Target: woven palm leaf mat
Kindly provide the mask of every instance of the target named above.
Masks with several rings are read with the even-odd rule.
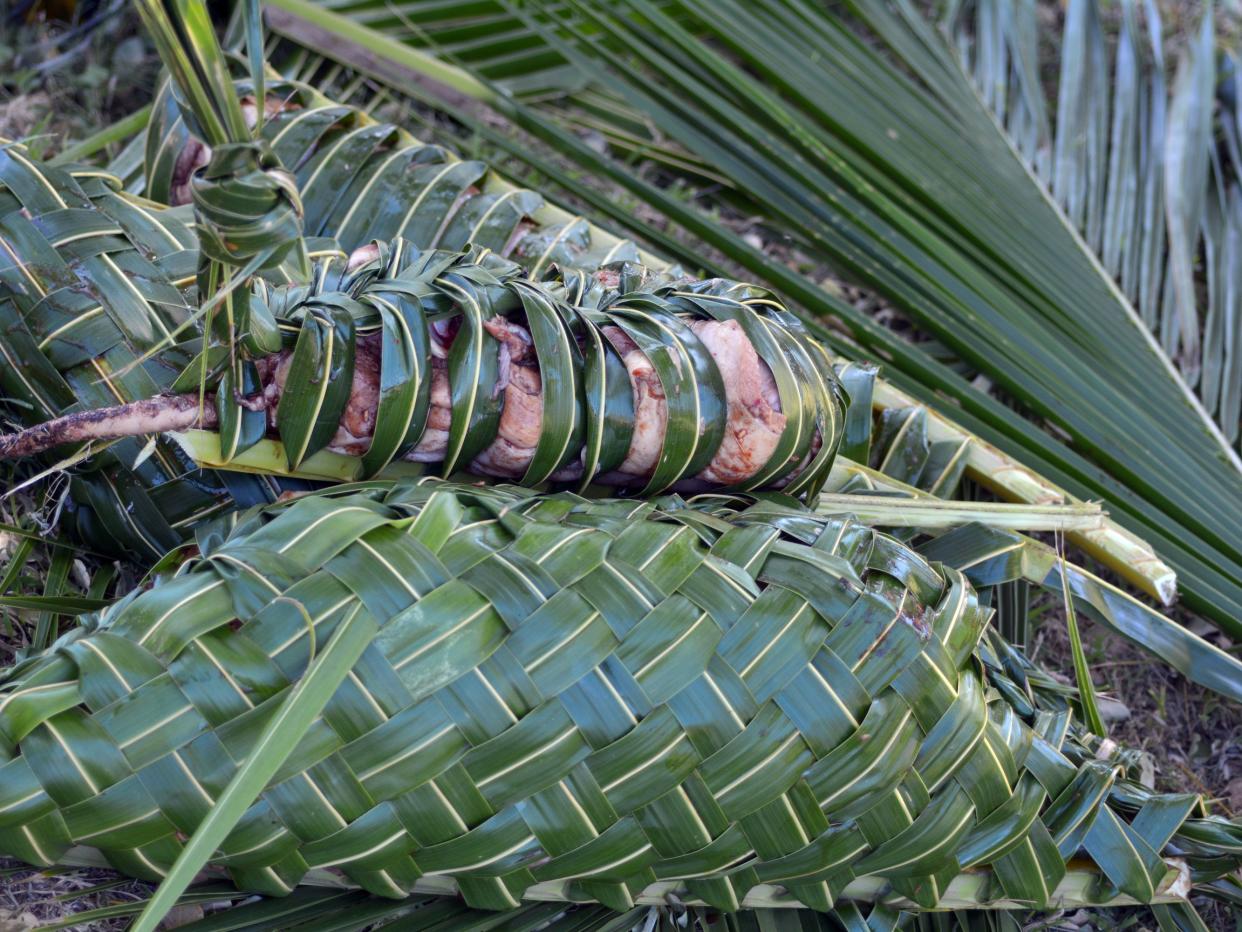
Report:
[[[1063,713],[1042,712],[1025,687],[1019,661],[985,624],[989,616],[962,575],[865,526],[817,516],[786,499],[600,500],[426,481],[311,494],[199,532],[196,554],[173,574],[74,629],[46,653],[8,672],[0,697],[0,851],[40,865],[56,862],[75,844],[98,848],[120,871],[155,879],[172,863],[314,654],[348,626],[370,632],[364,652],[304,739],[216,853],[215,861],[241,889],[284,895],[309,874],[330,874],[382,896],[402,897],[415,887],[458,890],[471,906],[510,909],[525,896],[597,901],[617,909],[670,892],[732,911],[757,894],[826,911],[843,892],[865,888],[892,901],[935,907],[951,886],[970,883],[977,903],[1054,904],[1070,858],[1085,858],[1101,873],[1087,900],[1185,897],[1191,885],[1236,868],[1242,855],[1242,824],[1195,817],[1196,797],[1157,795],[1120,778],[1120,768]]]
[[[199,252],[188,209],[172,211],[122,194],[117,179],[89,168],[61,169],[36,161],[19,144],[0,145],[0,389],[17,403],[8,409],[30,425],[67,413],[148,398],[167,388],[195,355],[197,331],[182,329],[192,315],[193,287]],[[271,500],[279,489],[261,477],[202,472],[170,440],[120,440],[73,469],[69,524],[78,537],[103,550],[151,560],[182,541],[192,522],[219,511]]]

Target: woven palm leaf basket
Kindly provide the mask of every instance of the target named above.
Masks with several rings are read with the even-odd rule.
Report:
[[[148,197],[135,196],[110,172],[78,166],[55,167],[32,157],[20,143],[0,141],[0,389],[15,402],[7,411],[24,424],[37,424],[64,414],[143,399],[169,388],[199,350],[196,279],[201,256],[190,205],[170,209],[176,165],[182,159],[182,184],[192,141],[173,95],[165,88],[146,133],[147,165],[139,180]],[[312,260],[343,256],[373,238],[403,237],[418,249],[486,248],[541,276],[552,267],[594,269],[605,263],[638,260],[641,254],[632,243],[610,236],[585,221],[548,206],[539,194],[501,182],[479,161],[462,161],[441,146],[423,144],[392,124],[378,123],[357,109],[336,104],[306,86],[280,81],[267,89],[283,106],[265,122],[263,131],[280,160],[293,169],[306,213],[306,249]],[[77,535],[96,549],[151,561],[184,539],[198,520],[309,487],[294,478],[202,470],[170,439],[133,438],[118,441],[72,464],[68,518]],[[380,202],[392,206],[392,216],[362,228],[349,218],[373,217]],[[274,283],[288,283],[295,273],[289,264],[264,272]],[[79,450],[70,446],[45,459],[45,465],[61,465]]]
[[[674,895],[727,910],[762,901],[828,910],[844,895],[927,909],[951,903],[1057,906],[1068,875],[1094,877],[1074,898],[1084,902],[1168,901],[1239,865],[1242,825],[1196,815],[1197,798],[1155,794],[1121,777],[1121,767],[1063,712],[1043,711],[1024,686],[1022,661],[999,641],[964,577],[874,530],[783,502],[735,498],[599,500],[428,480],[322,492],[250,512],[226,531],[206,530],[152,588],[123,601],[4,677],[0,728],[0,851],[50,865],[77,844],[97,848],[122,871],[155,879],[168,868],[308,668],[346,640],[357,645],[329,701],[212,858],[240,888],[279,896],[313,875],[341,878],[383,897],[404,897],[411,889],[456,890],[473,906],[507,910],[526,897],[597,901],[619,910]]]

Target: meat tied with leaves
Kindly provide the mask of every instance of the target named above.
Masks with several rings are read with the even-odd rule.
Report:
[[[698,471],[679,476],[679,487],[736,486],[751,480],[769,464],[789,426],[774,373],[738,319],[686,320],[687,330],[706,352],[723,388],[724,423],[713,436],[719,438],[712,455]],[[463,466],[475,474],[518,480],[527,475],[544,430],[545,406],[544,377],[529,326],[520,309],[481,320],[487,339],[485,352],[495,354],[495,381],[481,387],[500,408],[493,438]],[[214,393],[187,392],[162,396],[112,408],[72,414],[0,439],[0,459],[31,455],[63,444],[147,434],[219,427]],[[630,441],[621,460],[587,478],[607,485],[632,486],[650,479],[659,467],[669,428],[669,393],[688,390],[681,382],[670,386],[625,326],[604,322],[597,329],[628,377],[632,415]],[[361,457],[371,448],[384,389],[382,334],[360,330],[353,340],[351,386],[326,450]],[[455,416],[449,357],[461,331],[461,317],[443,316],[428,323],[428,403],[422,432],[398,454],[403,460],[432,464],[445,461]],[[281,399],[289,392],[296,350],[288,344],[279,351],[253,360],[260,386],[249,394],[234,393],[234,400],[248,412],[264,412],[268,436],[279,436]],[[817,423],[798,460],[791,461],[774,485],[783,484],[803,470],[822,448],[822,426]],[[554,481],[573,482],[584,479],[585,451],[577,456],[566,455],[549,477]],[[346,266],[346,276],[387,261],[375,245],[357,250]],[[592,287],[616,293],[621,284],[617,271],[605,269],[592,277]]]

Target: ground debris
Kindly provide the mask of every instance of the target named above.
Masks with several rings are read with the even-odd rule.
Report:
[[[149,898],[155,888],[150,883],[121,877],[111,870],[92,868],[54,868],[46,870],[26,866],[16,861],[0,859],[0,932],[25,932],[47,922],[64,920],[82,912],[126,902],[141,902]],[[98,932],[119,932],[129,926],[133,917],[120,917],[115,919],[99,920],[71,928]]]

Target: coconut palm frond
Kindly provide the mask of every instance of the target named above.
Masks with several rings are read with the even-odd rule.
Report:
[[[1223,55],[1218,69],[1211,5],[1204,10],[1199,30],[1170,55],[1158,5],[1127,0],[1121,4],[1114,52],[1096,0],[1075,0],[1067,5],[1053,126],[1039,51],[1049,46],[1032,4],[983,2],[960,5],[945,25],[954,32],[966,69],[1032,171],[1041,179],[1184,375],[1231,444],[1239,439],[1242,372],[1236,360],[1242,332],[1229,243],[1240,235],[1233,206],[1239,192],[1237,73],[1232,56]]]
[[[248,79],[232,83],[198,4],[151,0],[149,10],[191,15],[161,48],[177,76],[177,52],[201,40],[203,53],[156,106],[144,147],[147,193],[194,199],[198,250],[185,242],[187,212],[125,194],[107,173],[46,168],[12,146],[0,173],[0,231],[8,258],[0,304],[12,307],[0,345],[32,370],[6,374],[33,421],[76,406],[72,381],[92,368],[137,394],[142,373],[162,392],[137,403],[82,411],[0,440],[0,456],[31,443],[146,433],[143,411],[178,413],[176,449],[150,440],[133,461],[100,464],[80,450],[85,492],[120,475],[142,484],[146,461],[171,449],[216,466],[196,488],[221,510],[192,509],[173,528],[179,539],[139,588],[111,602],[92,583],[75,626],[0,675],[0,851],[37,864],[99,861],[159,884],[151,897],[96,916],[136,915],[134,932],[152,932],[175,903],[229,903],[197,928],[437,928],[597,930],[940,929],[960,909],[966,929],[1014,929],[1008,909],[1152,904],[1162,925],[1197,927],[1191,895],[1229,896],[1242,860],[1242,827],[1188,794],[1159,794],[1137,781],[1138,755],[1105,739],[1085,663],[1071,686],[1038,669],[991,624],[990,599],[1005,598],[1005,627],[1020,628],[1028,586],[1049,588],[1214,690],[1242,700],[1242,663],[1019,530],[1069,530],[1167,597],[1168,570],[1088,504],[1042,504],[1046,481],[876,377],[874,365],[832,359],[827,348],[857,345],[798,319],[766,289],[723,278],[696,280],[603,230],[389,125],[261,72],[255,2],[247,4]],[[590,53],[616,64],[597,44],[627,27],[569,0],[538,30],[573,69]],[[659,33],[641,54],[659,92],[665,41],[701,24],[686,3],[640,7]],[[480,77],[456,82],[549,140],[571,139]],[[231,480],[251,472],[267,484],[336,479],[242,512]],[[1028,500],[1020,506],[950,501],[975,471]],[[279,172],[287,203],[234,213]],[[534,488],[453,480],[460,468],[513,479]],[[909,37],[878,16],[871,24],[897,47]],[[64,612],[74,600],[56,593],[32,608]],[[907,48],[926,76],[946,62]],[[298,257],[306,232],[318,257],[312,270]],[[259,222],[292,209],[298,228]],[[197,100],[194,82],[210,71],[214,91]],[[638,497],[611,498],[607,484],[632,485]],[[205,130],[218,104],[228,133]],[[446,72],[414,48],[420,67]]]

